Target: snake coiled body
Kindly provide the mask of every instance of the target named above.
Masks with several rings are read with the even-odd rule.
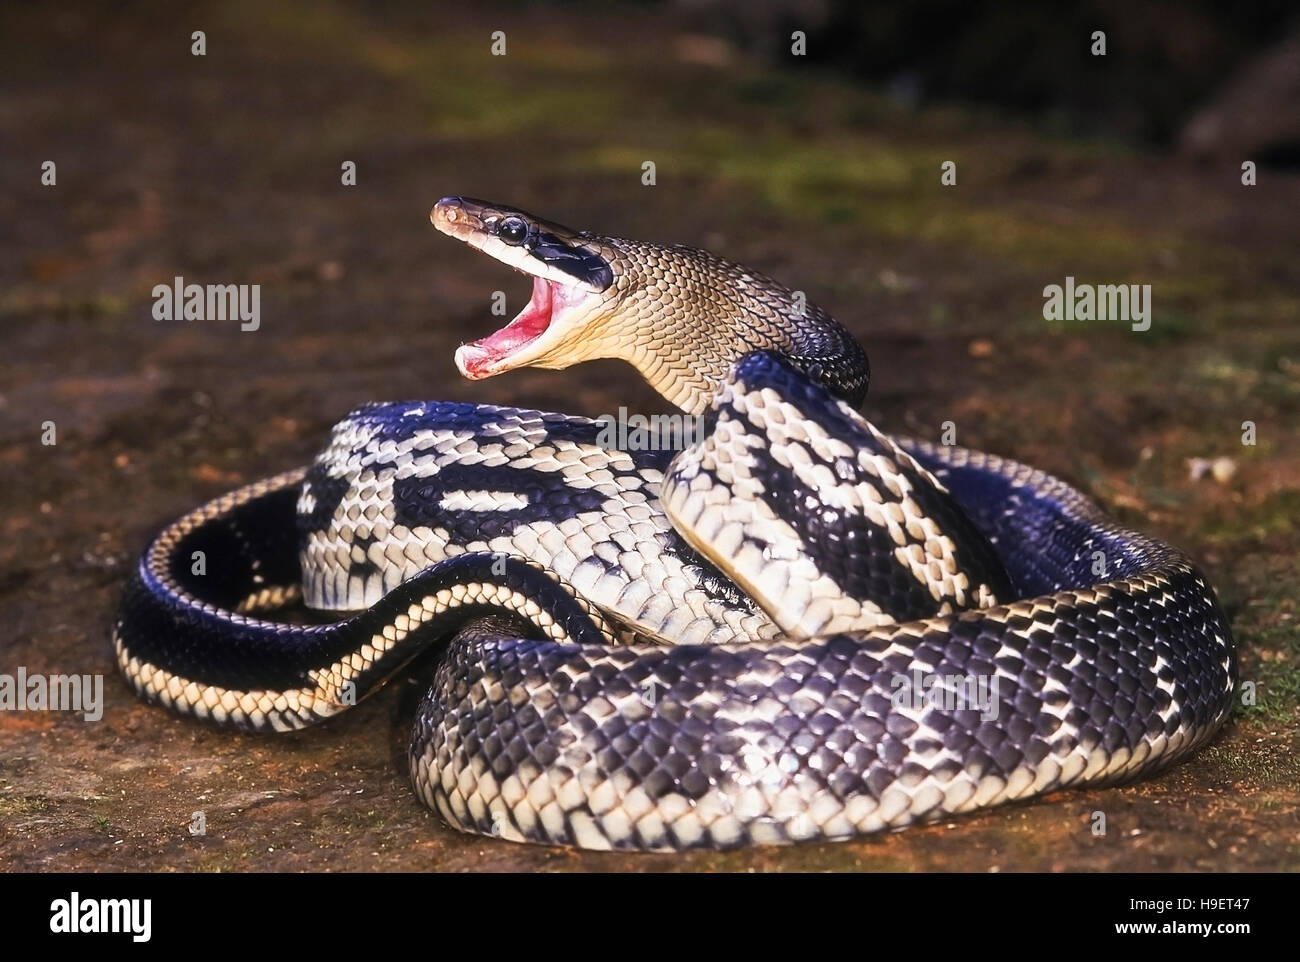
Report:
[[[343,419],[314,465],[236,491],[176,521],[151,543],[125,592],[114,639],[123,674],[143,697],[222,725],[255,730],[302,728],[347,709],[432,645],[445,646],[429,693],[417,713],[409,756],[416,793],[456,827],[509,839],[603,848],[664,850],[849,837],[1081,785],[1103,784],[1155,770],[1205,742],[1228,714],[1236,676],[1233,643],[1210,586],[1183,553],[1115,523],[1067,483],[1014,462],[964,449],[887,437],[853,410],[867,385],[865,354],[835,322],[768,279],[705,254],[576,233],[512,210],[451,198],[435,207],[435,224],[535,276],[534,301],[507,330],[462,349],[457,360],[470,377],[528,364],[561,367],[589,356],[623,356],[704,427],[683,449],[609,447],[599,420],[482,405],[430,402],[367,405]],[[342,621],[297,625],[264,616],[300,599],[311,608],[349,612]]]

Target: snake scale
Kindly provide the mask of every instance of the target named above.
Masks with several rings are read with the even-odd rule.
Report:
[[[456,351],[461,374],[478,379],[523,366],[563,368],[592,357],[624,358],[701,429],[678,445],[661,424],[649,443],[611,446],[602,420],[452,401],[370,404],[345,417],[314,464],[234,491],[175,521],[150,543],[124,592],[113,640],[122,673],[142,698],[219,725],[246,730],[291,730],[318,723],[356,704],[422,652],[441,645],[433,683],[417,713],[408,756],[416,793],[456,828],[511,839],[597,849],[668,850],[851,837],[1082,785],[1100,785],[1154,771],[1208,740],[1228,714],[1236,677],[1234,645],[1211,587],[1177,549],[1114,524],[1087,498],[1059,479],[997,456],[883,435],[855,411],[868,386],[867,356],[844,328],[792,290],[706,252],[576,232],[512,208],[452,196],[430,214],[436,228],[533,277],[530,304],[503,329]],[[332,615],[274,619],[275,610],[299,604]]]

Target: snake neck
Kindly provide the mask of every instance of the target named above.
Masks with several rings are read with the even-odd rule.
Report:
[[[865,395],[870,377],[866,354],[850,332],[798,292],[762,274],[697,248],[661,245],[577,231],[504,205],[454,195],[439,200],[430,213],[432,223],[441,231],[534,278],[533,296],[518,317],[488,337],[462,345],[455,358],[463,375],[477,380],[521,367],[563,369],[585,360],[608,357],[626,360],[665,398],[690,414],[703,414],[721,391],[734,364],[748,353],[776,351],[810,380],[857,408]]]
[[[586,357],[613,357],[627,361],[666,399],[689,414],[703,414],[722,388],[738,359],[757,350],[777,351],[812,380],[855,407],[861,403],[869,382],[869,366],[865,351],[845,327],[809,301],[803,292],[790,290],[770,278],[705,251],[686,247],[668,247],[612,238],[604,243],[616,268],[612,311],[581,347]]]

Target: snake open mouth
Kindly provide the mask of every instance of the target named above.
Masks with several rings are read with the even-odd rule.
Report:
[[[533,274],[533,288],[530,300],[520,313],[504,327],[483,338],[463,345],[456,351],[455,360],[463,375],[472,379],[486,378],[497,372],[519,351],[535,341],[548,330],[554,317],[567,303],[567,293],[561,284]]]
[[[429,214],[436,229],[533,278],[533,294],[524,309],[506,326],[484,338],[462,345],[455,354],[456,364],[465,377],[479,380],[519,367],[564,368],[582,358],[573,350],[614,281],[614,271],[604,252],[592,244],[589,236],[516,210],[458,195],[440,199]]]

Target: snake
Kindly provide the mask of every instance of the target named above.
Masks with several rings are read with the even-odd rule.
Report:
[[[836,840],[943,819],[1072,787],[1109,785],[1155,772],[1206,743],[1230,714],[1237,677],[1235,644],[1212,587],[1185,553],[1112,520],[1082,492],[1050,474],[993,454],[882,433],[859,412],[871,377],[865,350],[847,329],[795,290],[709,252],[572,230],[508,205],[447,196],[430,213],[437,230],[532,278],[530,301],[506,326],[455,351],[460,374],[477,380],[527,366],[560,370],[595,357],[626,360],[668,404],[671,414],[587,417],[455,401],[374,402],[345,416],[313,463],[240,488],[184,515],[151,540],[124,589],[112,637],[118,666],[142,699],[224,728],[252,731],[302,730],[348,710],[427,653],[432,680],[413,721],[407,758],[415,794],[456,829],[503,839],[591,849],[666,851]]]

